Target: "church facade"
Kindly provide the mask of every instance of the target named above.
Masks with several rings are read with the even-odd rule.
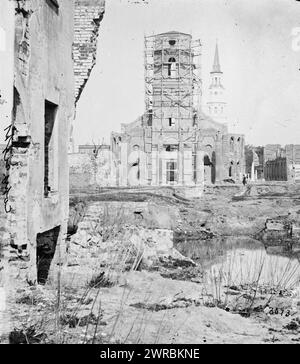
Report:
[[[153,186],[191,186],[200,187],[204,184],[214,184],[229,178],[240,182],[245,169],[244,154],[244,135],[229,134],[226,122],[226,103],[224,99],[224,88],[222,82],[222,73],[219,60],[218,45],[216,48],[211,76],[211,83],[209,87],[209,100],[206,105],[207,113],[203,113],[202,98],[201,63],[201,44],[199,40],[193,40],[191,35],[174,31],[145,37],[145,113],[131,124],[122,124],[121,133],[111,133],[111,150],[115,158],[117,185],[122,186],[148,185]]]

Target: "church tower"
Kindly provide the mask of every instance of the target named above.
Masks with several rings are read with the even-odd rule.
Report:
[[[211,78],[211,82],[209,88],[209,98],[207,103],[207,107],[208,115],[214,119],[215,121],[224,122],[226,121],[226,103],[224,99],[224,92],[225,90],[222,83],[222,77],[223,73],[221,70],[219,58],[218,44],[216,44],[214,59],[212,71],[210,72]]]

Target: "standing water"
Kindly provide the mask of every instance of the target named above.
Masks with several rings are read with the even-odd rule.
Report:
[[[192,259],[202,267],[208,281],[221,281],[223,286],[257,285],[262,286],[267,286],[279,289],[291,290],[299,288],[300,282],[300,251],[285,251],[284,247],[279,246],[266,248],[263,244],[256,240],[243,237],[227,237],[220,239],[214,239],[207,241],[188,241],[179,243],[175,246],[181,253]]]

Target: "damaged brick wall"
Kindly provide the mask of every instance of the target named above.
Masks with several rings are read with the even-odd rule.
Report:
[[[93,68],[96,62],[97,45],[100,23],[103,17],[105,9],[105,0],[75,0],[75,20],[74,24],[75,30],[75,35],[73,48],[75,83],[75,91],[76,103],[77,103]]]
[[[18,54],[16,60],[18,62],[20,71],[25,77],[28,76],[29,69],[30,49],[30,41],[29,24],[30,18],[33,12],[28,3],[24,0],[17,0],[15,6],[15,25],[16,39],[20,40],[16,45],[17,51],[18,49]]]
[[[9,201],[13,207],[9,215],[11,255],[13,261],[29,262],[23,272],[35,280],[36,274],[36,257],[37,235],[50,230],[57,226],[61,226],[58,246],[63,243],[67,228],[68,200],[69,187],[68,176],[67,140],[75,113],[75,105],[88,79],[96,59],[98,29],[104,13],[105,2],[101,0],[77,0],[68,2],[60,1],[55,3],[51,0],[16,0],[12,2],[14,7],[14,68],[13,123],[15,130],[12,145],[12,163],[9,175],[10,188]],[[55,107],[54,124],[49,165],[45,162],[45,133],[46,107],[49,103]],[[45,181],[51,177],[52,185],[48,184],[49,194],[45,195]]]
[[[73,61],[71,52],[74,39],[74,7],[73,2],[59,1],[56,6],[52,1],[28,0],[17,0],[13,2],[15,7],[14,80],[14,86],[12,122],[16,130],[13,137],[11,167],[9,178],[11,188],[9,197],[12,209],[8,216],[10,235],[10,270],[12,278],[29,278],[32,282],[36,280],[37,235],[49,231],[57,226],[61,226],[58,245],[63,247],[65,234],[67,230],[68,200],[68,168],[66,139],[68,141],[69,123],[73,119],[75,110],[74,103],[75,92],[74,83]],[[52,139],[51,171],[45,168],[45,133],[47,102],[56,106],[55,123]],[[48,175],[55,176],[56,183],[52,185],[51,193],[45,196],[44,189],[45,180]],[[57,161],[59,155],[59,166]]]

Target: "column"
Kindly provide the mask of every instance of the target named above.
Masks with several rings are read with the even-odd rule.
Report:
[[[120,181],[120,185],[123,186],[127,186],[128,164],[128,146],[127,142],[121,142],[121,156]]]
[[[221,135],[217,134],[216,140],[215,153],[215,182],[221,182],[223,178],[223,156],[222,139]]]
[[[253,160],[251,167],[251,181],[255,181],[255,175],[254,166],[254,162]]]
[[[178,184],[180,185],[184,185],[184,147],[182,142],[179,142],[178,159]]]
[[[162,152],[163,147],[161,141],[162,140],[159,140],[158,145],[158,165],[157,163],[158,169],[157,173],[158,179],[158,185],[161,185],[162,183],[162,164],[163,162],[162,157],[163,159]]]
[[[198,149],[197,148],[196,155],[196,185],[203,185],[204,183],[204,163],[203,159],[204,157],[204,153],[202,150]]]

